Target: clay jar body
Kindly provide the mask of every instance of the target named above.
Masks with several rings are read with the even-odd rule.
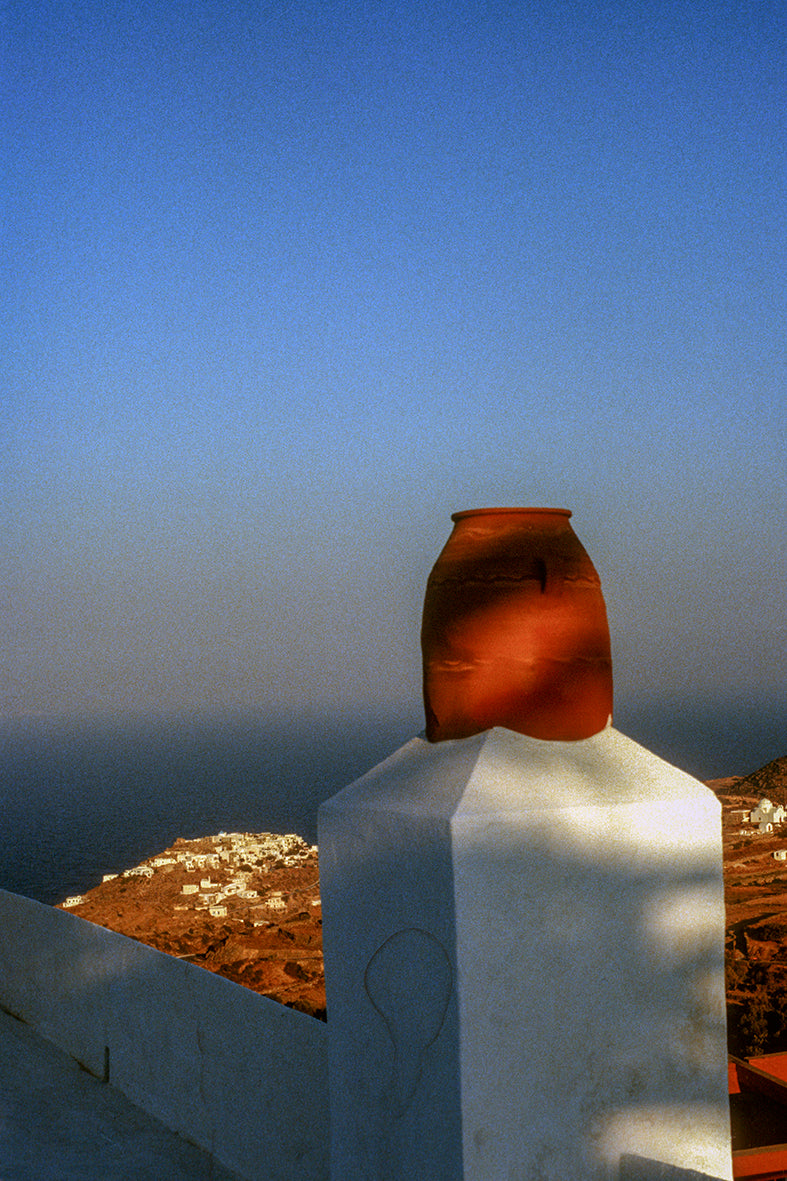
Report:
[[[455,513],[453,531],[427,582],[422,631],[426,736],[429,741],[463,738],[498,725],[539,739],[574,740],[590,737],[608,725],[612,710],[612,677],[609,632],[599,577],[569,522],[570,510],[541,508],[494,508]]]

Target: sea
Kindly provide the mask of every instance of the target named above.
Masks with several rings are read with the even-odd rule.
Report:
[[[419,713],[404,710],[363,714],[283,713],[278,716],[131,718],[82,721],[36,717],[0,721],[0,887],[50,904],[98,885],[103,875],[124,870],[171,845],[178,836],[190,839],[225,831],[296,833],[316,844],[318,805],[419,733],[424,723]],[[787,753],[787,705],[780,703],[736,702],[690,705],[670,700],[616,707],[615,727],[670,762],[700,779],[746,774]]]

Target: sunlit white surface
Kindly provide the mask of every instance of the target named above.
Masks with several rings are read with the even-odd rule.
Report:
[[[464,1181],[499,1178],[608,1181],[611,1158],[628,1152],[687,1167],[706,1158],[717,1177],[731,1177],[723,977],[724,918],[720,806],[710,790],[611,728],[578,743],[548,743],[497,729],[460,741],[433,744],[414,739],[322,807],[320,818],[321,869],[331,1061],[333,1168],[345,1181],[390,1181],[432,1174],[418,1152],[422,1139],[455,1170],[454,1138],[461,1134]],[[412,1060],[364,991],[368,964],[396,931],[427,931],[455,965],[455,983],[438,1036],[418,1048],[419,1075],[407,1109],[394,1111],[390,1099],[391,1059]],[[405,986],[418,990],[419,962],[406,968]],[[677,1137],[675,1112],[684,1113],[683,1133]],[[405,1023],[396,1018],[397,1037],[408,1037]]]

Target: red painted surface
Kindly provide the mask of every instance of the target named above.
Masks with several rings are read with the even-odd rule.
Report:
[[[762,1069],[759,1064],[763,1059],[751,1059],[746,1062],[733,1058],[728,1067],[734,1070],[737,1090],[730,1089],[730,1094],[748,1092],[763,1095],[787,1108],[787,1081],[766,1069]]]
[[[741,1150],[733,1153],[733,1178],[738,1179],[746,1179],[746,1181],[783,1181],[787,1176],[787,1145],[778,1145],[760,1149]]]
[[[766,1073],[770,1076],[781,1080],[787,1085],[787,1053],[774,1053],[748,1059],[748,1064]]]
[[[426,736],[430,741],[463,738],[497,725],[541,739],[578,740],[604,729],[612,713],[612,674],[608,623],[598,575],[570,524],[568,509],[501,508],[473,510],[453,515],[454,529],[427,582],[422,629]]]
[[[737,1059],[728,1059],[728,1093],[732,1095],[741,1093],[741,1087],[738,1079],[737,1066]]]
[[[787,1054],[775,1054],[751,1059],[747,1062],[737,1059],[730,1059],[728,1066],[729,1092],[731,1096],[748,1094],[763,1097],[763,1101],[770,1101],[787,1108]],[[787,1142],[734,1150],[732,1155],[733,1163],[733,1177],[742,1181],[785,1181],[787,1177]]]

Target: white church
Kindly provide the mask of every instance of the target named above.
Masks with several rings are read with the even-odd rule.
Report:
[[[758,825],[758,832],[763,833],[772,832],[775,826],[783,823],[787,814],[783,806],[773,804],[768,798],[762,798],[755,809],[750,814],[751,823]]]

